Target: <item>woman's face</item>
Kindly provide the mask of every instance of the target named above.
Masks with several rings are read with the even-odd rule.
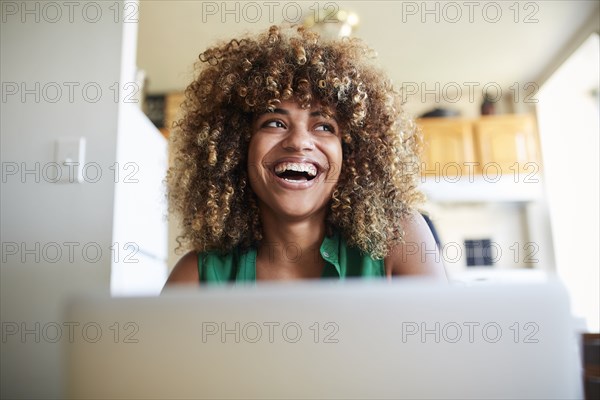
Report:
[[[301,220],[322,213],[325,217],[325,208],[332,195],[333,190],[339,178],[342,161],[341,135],[338,124],[334,117],[327,117],[318,104],[304,110],[294,101],[281,102],[274,112],[268,112],[255,117],[248,153],[248,172],[251,186],[258,197],[262,214],[268,212],[279,218]]]

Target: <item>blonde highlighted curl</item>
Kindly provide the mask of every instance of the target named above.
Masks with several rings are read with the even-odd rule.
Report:
[[[171,138],[174,155],[167,179],[170,209],[182,219],[183,234],[179,239],[180,244],[197,251],[213,250],[228,252],[237,247],[244,249],[258,245],[263,236],[256,197],[251,188],[247,171],[247,155],[254,115],[276,108],[280,101],[291,99],[306,107],[316,103],[334,112],[342,133],[343,163],[339,180],[328,206],[327,226],[329,234],[336,228],[350,244],[375,258],[384,258],[395,245],[401,243],[403,236],[401,221],[412,213],[415,206],[422,201],[422,194],[417,190],[420,140],[416,126],[403,112],[399,96],[386,76],[372,65],[373,52],[359,39],[324,40],[316,33],[303,28],[280,28],[273,25],[267,33],[235,40],[210,48],[200,55],[197,78],[187,87],[183,118],[178,122]]]

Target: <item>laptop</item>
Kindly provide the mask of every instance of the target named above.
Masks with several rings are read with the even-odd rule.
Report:
[[[556,399],[581,397],[581,374],[576,337],[572,327],[567,292],[558,282],[530,284],[492,284],[457,287],[410,280],[382,281],[348,281],[342,282],[261,283],[256,285],[174,289],[157,298],[122,298],[84,297],[70,303],[67,320],[77,328],[65,349],[67,353],[67,393],[70,398],[242,398],[246,399],[325,398],[361,399],[370,398],[451,399]]]

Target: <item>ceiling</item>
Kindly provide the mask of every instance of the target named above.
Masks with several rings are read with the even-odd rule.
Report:
[[[446,84],[473,85],[497,84],[506,89],[517,82],[521,89],[525,84],[539,80],[564,52],[581,27],[592,18],[598,19],[598,1],[474,2],[409,2],[389,1],[297,2],[251,2],[141,1],[138,37],[138,67],[146,71],[148,82],[148,93],[158,93],[182,90],[192,78],[193,65],[199,53],[217,40],[238,37],[244,32],[261,31],[274,23],[294,22],[316,12],[316,6],[342,9],[358,13],[360,23],[354,35],[363,39],[377,51],[381,65],[398,85],[415,83],[428,89],[434,88],[438,81],[441,88]],[[298,7],[302,8],[303,15],[297,17]]]

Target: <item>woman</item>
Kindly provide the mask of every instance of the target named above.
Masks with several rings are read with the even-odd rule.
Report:
[[[173,136],[174,158],[168,177],[170,207],[182,220],[183,234],[179,242],[192,249],[175,266],[167,283],[198,282],[219,283],[261,280],[286,280],[326,277],[342,278],[360,276],[429,275],[446,278],[430,229],[415,208],[423,196],[417,191],[419,138],[414,123],[403,114],[399,98],[384,74],[371,65],[372,51],[357,39],[328,41],[303,28],[283,29],[273,26],[264,34],[231,41],[209,49],[200,55],[199,74],[186,90],[185,115]]]

